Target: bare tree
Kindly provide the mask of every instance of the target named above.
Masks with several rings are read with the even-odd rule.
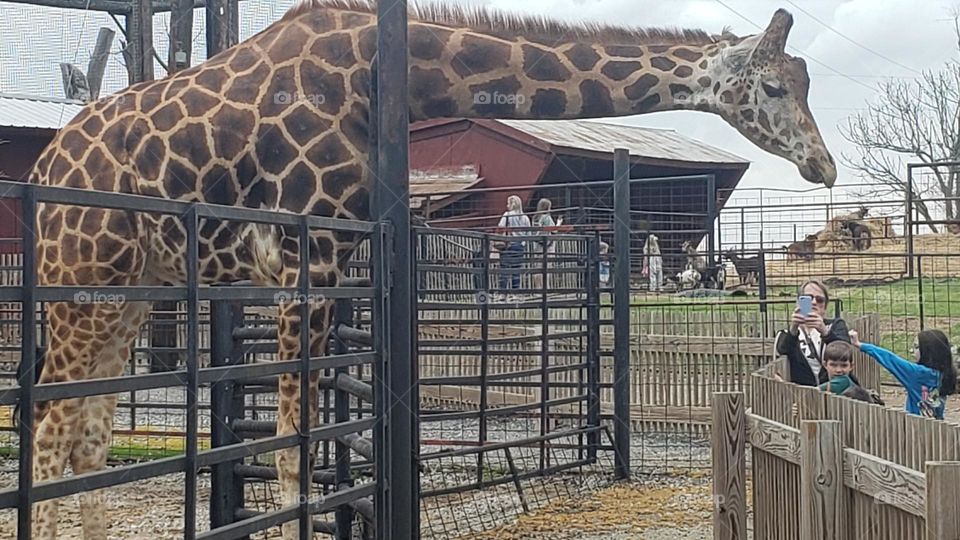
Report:
[[[841,125],[841,132],[845,139],[856,145],[858,155],[854,158],[842,154],[841,161],[877,187],[867,189],[869,195],[887,196],[907,192],[905,161],[931,163],[942,161],[960,161],[960,63],[951,60],[939,72],[925,72],[921,78],[914,81],[888,80],[880,84],[880,94],[876,103],[869,105],[867,110],[852,117],[845,128]],[[945,219],[953,221],[960,217],[960,200],[948,200],[938,204],[936,208],[923,198],[960,198],[960,167],[935,167],[928,170],[933,181],[914,183],[915,208],[926,221]],[[942,209],[943,216],[935,216],[935,209]],[[933,232],[938,232],[936,225],[927,224]]]

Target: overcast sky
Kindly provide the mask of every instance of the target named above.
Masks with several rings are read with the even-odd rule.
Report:
[[[776,8],[784,7],[794,15],[794,26],[788,42],[788,52],[806,59],[811,76],[810,107],[830,148],[837,159],[842,152],[852,154],[852,148],[843,139],[838,127],[875,97],[877,83],[885,77],[915,78],[924,70],[936,70],[958,55],[951,15],[960,0],[791,0],[741,0],[458,0],[463,3],[553,16],[562,19],[610,22],[623,25],[700,28],[717,33],[727,26],[736,34],[751,34],[766,26]],[[57,61],[72,60],[85,70],[99,26],[115,26],[111,20],[101,14],[0,3],[0,74],[0,91],[62,96]],[[740,186],[757,187],[809,188],[793,164],[759,150],[717,116],[698,112],[663,112],[608,121],[671,129],[742,156],[753,163]],[[241,31],[243,39],[280,17],[293,0],[244,0]],[[114,56],[104,81],[109,92],[127,85],[119,55]],[[203,14],[197,10],[195,59],[202,60]],[[165,16],[155,19],[156,46],[164,50]],[[855,182],[852,172],[841,166],[837,186]]]

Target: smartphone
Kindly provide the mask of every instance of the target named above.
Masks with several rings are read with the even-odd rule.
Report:
[[[798,305],[801,315],[806,316],[810,314],[812,310],[812,296],[806,295],[801,295],[798,299]]]

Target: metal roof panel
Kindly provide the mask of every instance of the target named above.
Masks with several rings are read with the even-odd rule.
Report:
[[[748,160],[726,151],[670,130],[608,123],[588,120],[496,120],[503,124],[535,137],[554,146],[576,149],[611,153],[614,147],[626,148],[631,155],[649,158],[688,162],[736,164],[749,164]]]
[[[80,112],[85,103],[79,101],[13,94],[0,93],[0,126],[8,127],[59,130]]]

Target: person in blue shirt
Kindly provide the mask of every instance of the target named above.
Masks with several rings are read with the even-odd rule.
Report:
[[[879,363],[892,374],[907,391],[905,410],[909,413],[917,415],[943,419],[946,398],[956,392],[956,369],[953,363],[950,344],[946,335],[938,330],[924,330],[917,335],[912,349],[917,360],[916,364],[904,359],[886,349],[872,344],[860,342],[855,331],[850,331],[851,343]]]

